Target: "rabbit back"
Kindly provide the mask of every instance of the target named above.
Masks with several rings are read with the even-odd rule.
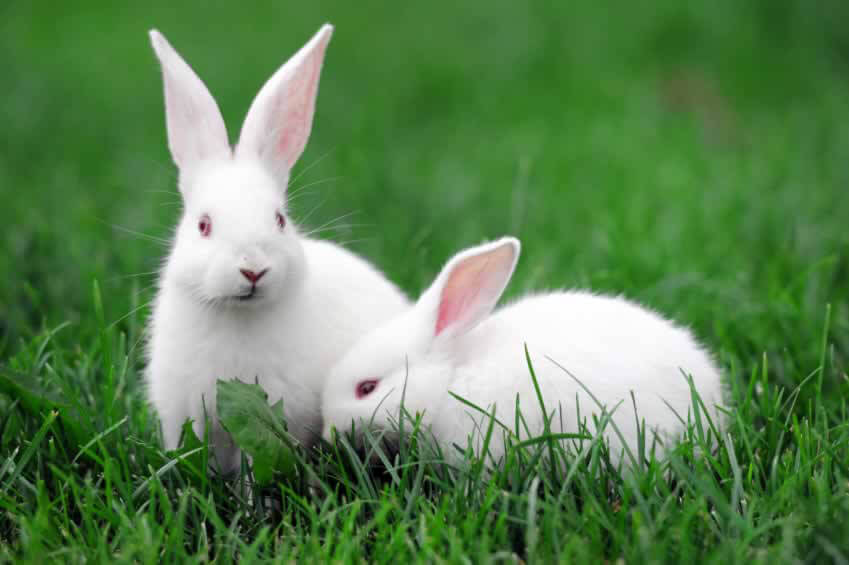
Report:
[[[578,417],[593,431],[592,414],[600,415],[602,405],[609,412],[622,437],[608,427],[606,434],[615,452],[621,448],[623,439],[630,447],[636,444],[639,418],[663,440],[681,434],[688,417],[692,418],[692,394],[685,374],[692,376],[695,387],[712,416],[721,417],[713,408],[723,401],[720,374],[709,355],[688,331],[645,308],[622,298],[577,291],[567,291],[530,296],[503,307],[459,340],[455,353],[455,375],[450,391],[488,409],[495,405],[499,419],[515,431],[517,394],[523,419],[530,437],[543,431],[543,415],[530,374],[524,348],[526,344],[547,412],[553,416],[553,431],[578,432]],[[434,417],[437,435],[462,443],[469,430],[481,425],[481,415],[449,401],[442,412]]]

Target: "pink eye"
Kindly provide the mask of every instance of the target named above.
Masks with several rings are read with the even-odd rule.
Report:
[[[198,223],[198,229],[200,233],[203,237],[208,237],[211,232],[211,221],[210,217],[205,213],[200,219]]]
[[[366,396],[372,393],[376,388],[379,380],[372,379],[364,380],[357,384],[356,391],[356,396],[358,399]]]
[[[281,230],[284,228],[286,224],[286,220],[284,216],[279,212],[276,213],[276,218],[277,224]]]

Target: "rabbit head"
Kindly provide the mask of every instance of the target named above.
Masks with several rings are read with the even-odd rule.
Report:
[[[301,240],[287,212],[286,193],[290,170],[303,151],[310,133],[322,62],[333,27],[325,24],[317,34],[272,76],[256,96],[247,114],[235,150],[230,147],[224,122],[215,101],[201,80],[158,31],[152,30],[149,35],[163,72],[169,150],[179,170],[179,187],[183,202],[183,214],[176,231],[175,242],[163,274],[163,283],[178,288],[196,301],[211,306],[245,307],[276,299],[302,280],[305,263]]]
[[[340,433],[370,427],[390,432],[402,406],[412,414],[438,410],[440,402],[454,378],[455,361],[460,350],[458,342],[490,314],[511,278],[520,252],[520,243],[516,238],[506,237],[499,240],[462,251],[449,260],[432,284],[408,311],[362,338],[332,369],[326,382],[322,399],[323,434],[326,439],[331,439],[334,427]]]

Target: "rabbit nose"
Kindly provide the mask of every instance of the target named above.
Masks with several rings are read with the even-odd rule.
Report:
[[[255,284],[267,273],[269,269],[267,268],[261,271],[257,272],[251,270],[245,269],[240,269],[241,274],[249,281],[254,284]]]

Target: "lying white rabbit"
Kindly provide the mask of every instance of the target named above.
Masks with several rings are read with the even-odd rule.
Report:
[[[179,170],[179,185],[184,207],[171,252],[161,273],[151,324],[146,375],[149,398],[161,418],[166,448],[177,447],[183,422],[191,417],[196,432],[202,435],[206,413],[212,420],[211,441],[222,469],[231,470],[239,463],[238,451],[216,421],[216,382],[218,378],[258,381],[273,402],[283,397],[290,431],[306,445],[320,436],[320,392],[329,369],[359,336],[408,308],[405,296],[370,264],[335,244],[302,237],[286,212],[286,192],[290,169],[301,155],[310,133],[321,65],[333,28],[327,24],[269,79],[249,109],[237,146],[232,150],[216,103],[200,79],[157,31],[149,33],[163,70],[169,147]]]
[[[509,237],[463,251],[451,259],[414,307],[362,338],[332,369],[321,398],[325,438],[365,426],[391,433],[399,418],[401,403],[409,414],[418,414],[449,457],[470,445],[479,451],[491,419],[455,398],[450,392],[490,413],[494,407],[496,420],[515,433],[517,399],[528,430],[520,423],[520,440],[544,432],[544,418],[524,354],[527,346],[547,411],[554,414],[550,429],[556,433],[578,432],[578,409],[590,432],[595,430],[591,413],[601,416],[602,409],[576,380],[580,381],[606,410],[632,452],[637,448],[638,428],[631,396],[633,392],[639,418],[645,420],[648,446],[654,439],[671,440],[686,428],[680,419],[692,418],[691,389],[682,371],[689,375],[715,423],[720,415],[715,408],[723,400],[720,374],[707,353],[686,330],[625,299],[576,291],[556,292],[525,297],[490,314],[513,273],[520,250],[519,240]],[[488,451],[496,459],[504,454],[505,430],[497,424]],[[622,442],[610,424],[603,430],[615,460],[622,458]]]

